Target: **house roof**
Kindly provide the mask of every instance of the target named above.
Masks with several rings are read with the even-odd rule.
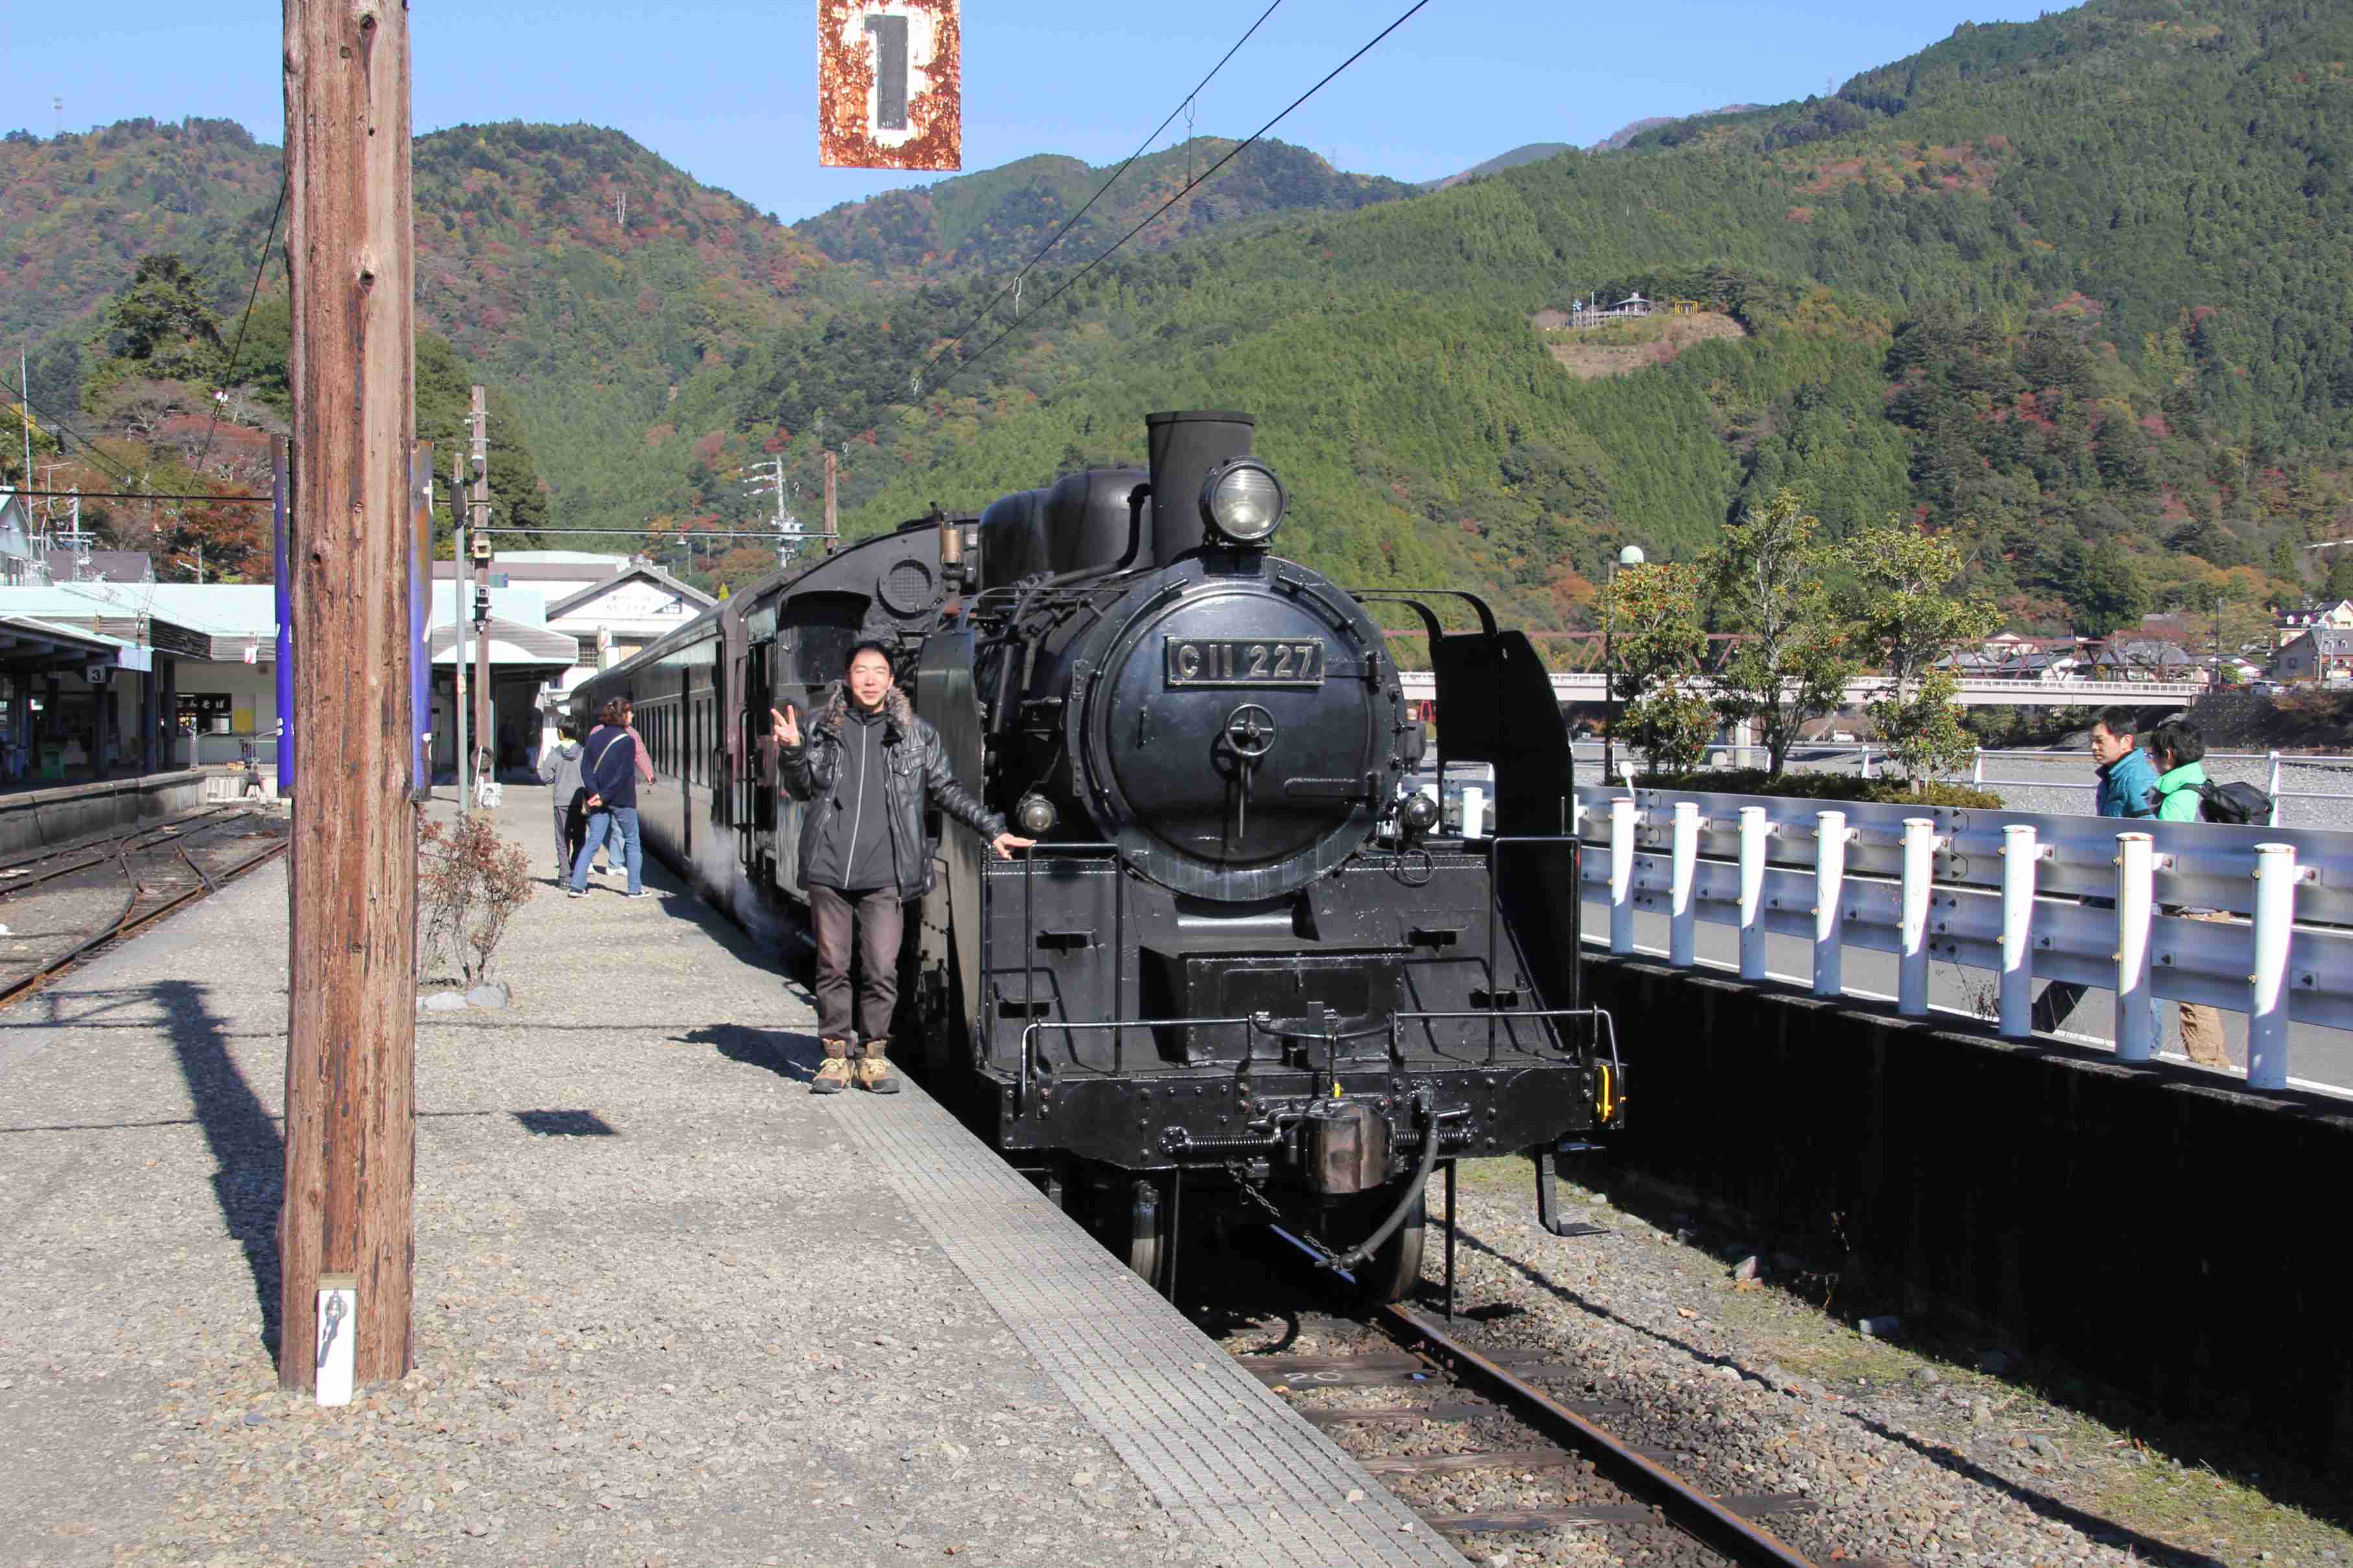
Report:
[[[91,551],[85,555],[71,550],[52,548],[47,552],[46,566],[54,583],[102,580],[111,582],[140,584],[153,580],[152,557],[142,552],[112,551]]]
[[[598,596],[634,578],[654,583],[687,603],[705,609],[718,603],[717,598],[674,577],[658,566],[639,562],[610,578],[573,593],[547,607],[548,619],[559,619],[578,610]]]

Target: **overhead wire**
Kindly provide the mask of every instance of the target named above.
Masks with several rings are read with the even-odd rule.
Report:
[[[964,342],[967,335],[1010,294],[1017,295],[1021,279],[1079,223],[1101,198],[1153,144],[1180,113],[1184,112],[1280,5],[1282,0],[1273,0],[1200,80],[1167,114],[1076,212],[1018,268],[1012,278],[944,344],[926,357],[925,364],[934,363]]]
[[[1040,312],[1233,159],[1267,134],[1275,126],[1431,2],[1417,1],[1373,37],[1214,163],[1194,178],[1115,242],[1053,289],[1037,307]],[[949,372],[932,390],[944,389],[1021,329],[1017,321]]]
[[[253,311],[290,185],[290,180],[282,180],[278,200],[257,264],[247,304],[240,321],[234,345],[223,372],[225,378],[236,373],[246,332]],[[217,426],[221,403],[226,395],[226,385],[216,389],[213,409],[205,441],[195,466],[195,471],[201,477]]]
[[[126,467],[108,455],[90,439],[16,389],[12,389],[0,383],[0,391],[40,418],[47,427],[69,437],[88,449],[93,465],[123,483],[138,483]]]

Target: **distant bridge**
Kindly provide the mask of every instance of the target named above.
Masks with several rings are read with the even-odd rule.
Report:
[[[2187,707],[2207,692],[2206,685],[2197,682],[2080,681],[2043,682],[1995,679],[1967,679],[1957,681],[1958,701],[1964,707],[2031,706],[2036,707],[2091,707],[2122,704],[2134,707]],[[1592,672],[1557,672],[1549,676],[1558,700],[1600,704],[1608,699],[1604,674]],[[1849,706],[1859,707],[1886,696],[1889,683],[1883,678],[1865,677],[1848,683],[1844,700]],[[1435,675],[1427,671],[1403,671],[1401,677],[1407,700],[1436,700]],[[1704,695],[1713,695],[1713,685],[1703,681],[1695,688]]]

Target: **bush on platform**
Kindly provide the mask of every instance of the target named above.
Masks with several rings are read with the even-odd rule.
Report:
[[[2003,804],[1999,795],[1966,784],[1926,781],[1917,785],[1899,778],[1871,778],[1813,773],[1774,775],[1763,770],[1713,770],[1677,774],[1641,775],[1640,787],[1737,795],[1820,799],[1826,801],[1997,809]]]
[[[423,825],[419,853],[418,903],[420,923],[419,972],[423,979],[454,978],[470,989],[481,984],[511,918],[530,899],[532,881],[529,860],[523,850],[501,839],[488,814],[469,811],[448,825],[428,821]]]

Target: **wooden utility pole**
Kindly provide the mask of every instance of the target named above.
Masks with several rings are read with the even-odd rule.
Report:
[[[470,809],[473,794],[473,762],[468,686],[466,574],[469,553],[466,512],[460,500],[465,491],[462,454],[452,451],[452,499],[454,522],[452,590],[453,610],[453,701],[455,757],[459,810]]]
[[[475,625],[476,719],[474,745],[491,760],[482,772],[483,778],[495,778],[494,717],[491,680],[487,611],[491,573],[490,522],[490,492],[487,479],[486,393],[482,384],[472,385],[470,408],[472,486],[470,511],[474,530],[473,551],[478,618]],[[460,594],[462,598],[463,570],[460,566]]]
[[[357,1303],[332,1331],[352,1339],[357,1384],[396,1380],[410,1369],[413,1241],[417,826],[409,793],[407,490],[414,383],[408,16],[403,5],[285,0],[283,54],[291,321],[293,645],[301,653],[293,725],[307,747],[291,821],[290,983],[284,1188],[278,1237],[282,1282],[279,1381],[290,1390],[314,1387],[322,1331],[318,1296],[322,1274],[353,1276]]]
[[[828,449],[823,454],[825,552],[829,554],[836,547],[838,541],[837,455]]]

